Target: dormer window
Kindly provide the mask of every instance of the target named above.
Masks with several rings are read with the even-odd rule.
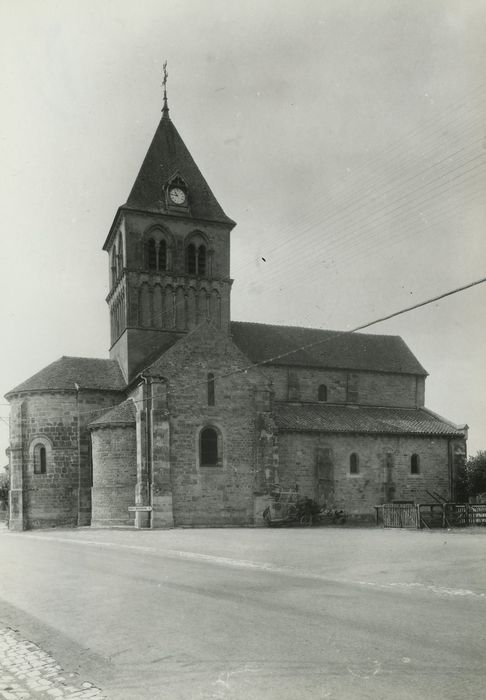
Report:
[[[188,190],[187,185],[181,176],[177,175],[171,179],[171,181],[165,186],[167,206],[175,210],[178,208],[183,208],[187,209],[188,203]]]
[[[328,393],[327,391],[327,387],[325,384],[321,384],[318,389],[318,401],[321,402],[327,402],[327,397]]]

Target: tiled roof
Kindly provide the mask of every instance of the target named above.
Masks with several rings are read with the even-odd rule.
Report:
[[[227,223],[233,226],[234,222],[224,213],[170,118],[163,116],[159,124],[127,201],[125,208],[161,213],[167,213],[166,203],[163,193],[164,186],[174,175],[179,174],[187,184],[189,192],[189,216],[194,218]]]
[[[73,357],[63,356],[8,392],[7,396],[14,393],[49,390],[74,390],[77,383],[81,389],[90,389],[120,391],[125,390],[126,384],[117,361],[108,359]]]
[[[424,409],[389,408],[319,404],[298,404],[276,403],[274,407],[275,422],[279,429],[285,431],[297,431],[301,432],[316,431],[331,433],[355,433],[408,435],[441,436],[464,436],[465,430],[447,421]]]
[[[274,358],[269,364],[288,365],[357,370],[366,370],[423,375],[427,373],[402,339],[398,336],[379,335],[323,330],[319,329],[240,322],[231,322],[231,331],[234,342],[251,361],[257,363]]]
[[[136,413],[135,406],[132,400],[129,399],[111,409],[89,424],[90,428],[113,425],[129,425],[135,423]]]

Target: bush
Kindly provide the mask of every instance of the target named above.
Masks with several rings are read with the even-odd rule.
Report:
[[[463,471],[458,476],[456,487],[457,496],[457,500],[462,500],[467,501],[470,497],[474,497],[482,493],[486,492],[486,451],[481,450],[474,456],[468,458]]]

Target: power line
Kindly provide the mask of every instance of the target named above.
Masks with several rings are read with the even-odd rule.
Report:
[[[340,202],[339,199],[330,201],[329,205],[323,208],[318,203],[325,200],[329,202],[330,198],[328,195],[320,197],[317,204],[313,207],[312,211],[301,218],[300,223],[309,224],[306,230],[310,230],[316,220],[322,223],[328,221],[332,221],[337,214],[350,208],[344,205],[349,204],[353,207],[363,200],[369,201],[368,192],[375,192],[380,187],[382,183],[388,185],[390,181],[390,176],[386,172],[376,177],[356,183],[354,187],[359,187],[361,192],[357,198],[353,195],[349,195]],[[286,247],[291,243],[295,234],[295,227],[289,224],[278,228],[279,238],[289,230],[293,234],[290,239],[286,238],[273,250]],[[383,158],[390,158],[390,151],[395,149],[390,149],[380,154],[380,158],[374,160],[380,164],[382,172],[383,170]],[[375,161],[368,161],[359,170],[364,170],[368,173],[372,168]],[[482,137],[478,132],[473,141],[476,142]],[[404,183],[398,179],[396,184],[399,188]],[[349,193],[350,183],[346,181],[346,191]],[[402,160],[399,167],[401,171],[405,168]],[[435,164],[426,168],[421,173],[439,164]],[[478,125],[482,124],[482,117],[477,120]],[[397,145],[403,146],[403,139],[401,139]],[[405,181],[412,179],[418,175],[413,175]],[[240,266],[237,270],[238,272],[246,266]],[[393,176],[397,172],[394,167]],[[362,190],[364,186],[368,186],[366,190]],[[302,234],[302,229],[299,229],[298,233]],[[445,158],[450,157],[455,154],[450,154]],[[442,128],[438,133],[443,134]],[[390,191],[394,188],[390,188],[386,191]],[[326,216],[322,220],[322,214]],[[443,143],[443,138],[439,143]],[[433,148],[436,149],[435,143]],[[315,214],[319,217],[316,219]],[[425,152],[421,155],[425,156]]]
[[[405,194],[382,209],[375,211],[361,221],[361,225],[356,226],[355,222],[351,222],[342,229],[336,229],[332,230],[333,238],[328,245],[312,248],[308,254],[299,256],[299,263],[303,263],[308,259],[315,260],[316,256],[326,251],[338,250],[344,246],[348,247],[355,239],[364,243],[370,239],[363,239],[363,232],[369,231],[377,222],[388,219],[398,212],[411,205],[406,200],[413,194],[430,194],[448,190],[453,182],[462,179],[466,181],[472,178],[471,174],[484,166],[486,162],[481,162],[463,172],[458,173],[455,177],[450,177],[447,182],[439,182],[431,181],[411,192]],[[295,270],[295,257],[285,263],[286,264],[268,272],[263,281],[267,282],[288,270]],[[429,202],[436,201],[433,197],[418,198],[414,203],[414,207],[421,206]],[[442,179],[467,164],[485,156],[482,154],[439,177]],[[254,282],[249,281],[239,290],[244,291]],[[400,203],[400,198],[405,200]],[[399,205],[390,209],[395,204]]]

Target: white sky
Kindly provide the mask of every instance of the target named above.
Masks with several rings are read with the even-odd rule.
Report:
[[[486,6],[481,0],[426,2],[422,0],[245,0],[185,0],[0,0],[2,39],[0,46],[0,208],[2,219],[1,291],[3,340],[0,347],[0,395],[62,355],[107,357],[109,340],[107,296],[108,263],[101,248],[118,205],[125,202],[160,117],[162,63],[169,59],[169,103],[175,124],[226,213],[239,223],[232,237],[232,319],[342,329],[348,329],[486,275],[485,248],[486,202],[485,66]],[[486,373],[484,368],[486,285],[480,286],[373,328],[373,332],[400,334],[429,372],[425,405],[450,419],[470,426],[469,453],[486,448]],[[0,460],[8,441],[8,427],[0,421]]]

